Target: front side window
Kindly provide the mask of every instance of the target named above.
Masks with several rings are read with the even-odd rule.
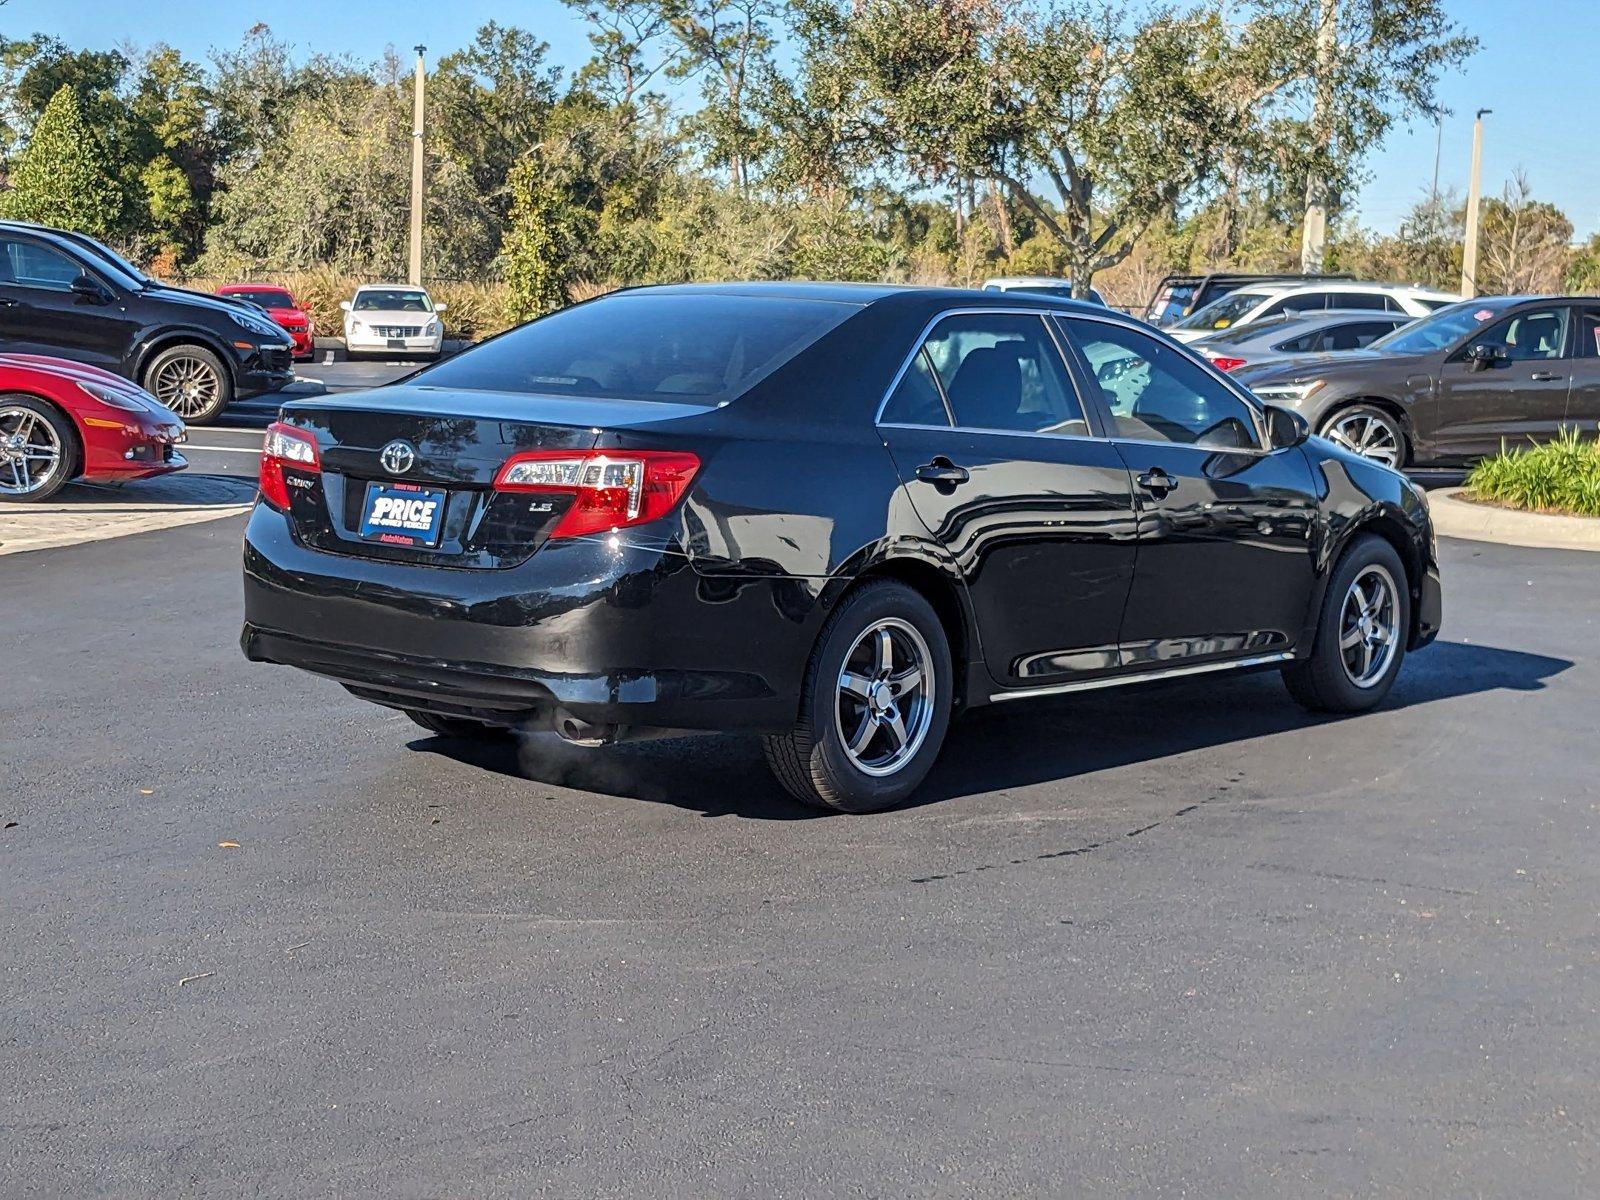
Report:
[[[1041,317],[1029,314],[971,314],[948,317],[936,326],[923,347],[958,426],[975,429],[1085,436],[1089,432],[1080,404],[1049,331]]]
[[[1246,403],[1179,350],[1127,327],[1065,318],[1070,335],[1094,377],[1114,423],[1116,436],[1126,439],[1190,444],[1216,449],[1255,449],[1259,447],[1252,410]]]
[[[1472,345],[1485,345],[1501,349],[1509,362],[1564,358],[1566,326],[1565,310],[1557,307],[1517,314],[1488,329],[1472,340]]]
[[[1591,308],[1582,310],[1579,320],[1579,339],[1578,354],[1583,357],[1595,358],[1600,356],[1600,309]]]
[[[56,291],[70,291],[72,282],[84,273],[82,266],[67,256],[51,248],[29,242],[15,240],[3,242],[9,277],[18,285]]]

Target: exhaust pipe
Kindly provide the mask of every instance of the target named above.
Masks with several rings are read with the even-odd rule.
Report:
[[[552,728],[563,741],[573,745],[589,748],[600,747],[616,743],[625,731],[625,727],[614,724],[589,722],[563,709],[557,709],[552,718]]]

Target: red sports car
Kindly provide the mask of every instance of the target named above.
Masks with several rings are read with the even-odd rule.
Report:
[[[315,357],[314,324],[308,313],[301,308],[287,289],[275,285],[257,284],[234,284],[217,288],[217,294],[246,300],[264,309],[273,321],[291,335],[294,345],[295,360],[305,360]]]
[[[182,470],[188,464],[176,448],[187,436],[181,419],[132,382],[94,367],[39,355],[0,354],[0,502],[41,501],[75,478],[97,482],[119,482]]]

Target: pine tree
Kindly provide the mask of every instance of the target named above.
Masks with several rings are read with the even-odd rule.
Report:
[[[13,219],[29,220],[107,238],[119,225],[123,195],[103,146],[83,120],[77,95],[68,85],[59,88],[40,116],[27,145],[10,172],[10,189],[0,196],[0,215]]]

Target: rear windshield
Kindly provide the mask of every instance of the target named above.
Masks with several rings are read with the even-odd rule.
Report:
[[[513,330],[418,374],[415,384],[466,389],[633,399],[699,398],[709,400],[742,391],[858,310],[854,306],[832,302],[713,294],[618,294],[565,309]]]
[[[291,296],[285,291],[274,289],[230,289],[222,293],[230,297],[244,300],[264,308],[288,308],[294,306]]]
[[[402,289],[363,289],[357,293],[353,306],[354,311],[388,311],[433,312],[433,303],[425,291]]]

